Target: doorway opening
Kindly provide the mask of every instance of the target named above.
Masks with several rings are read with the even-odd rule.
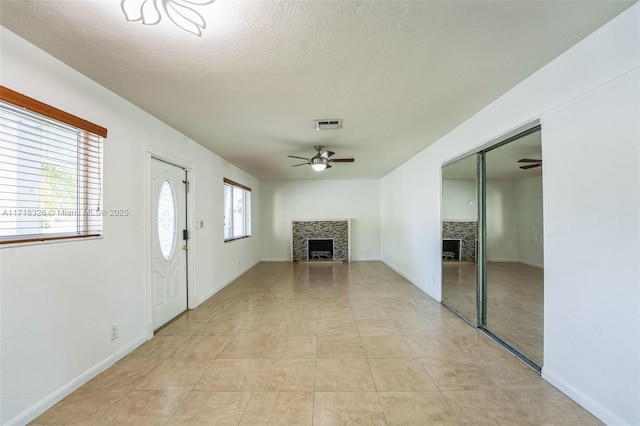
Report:
[[[152,330],[157,330],[187,310],[188,301],[188,245],[187,216],[187,193],[188,173],[186,169],[156,158],[151,158],[150,191],[150,268],[150,297]]]

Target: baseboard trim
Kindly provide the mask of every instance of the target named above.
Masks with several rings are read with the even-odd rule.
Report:
[[[522,264],[528,266],[534,267],[539,269],[543,269],[544,267],[543,265],[534,263],[522,260],[514,259],[489,259],[488,262],[512,263],[517,263]]]
[[[107,369],[114,363],[114,354],[111,354],[66,384],[56,390],[30,407],[7,422],[6,425],[11,426],[25,425],[32,421],[52,407],[70,394]]]
[[[287,258],[265,258],[260,260],[260,262],[291,262],[291,260],[288,256]]]
[[[148,340],[145,336],[141,337],[122,347],[82,373],[78,376],[56,390],[7,422],[5,426],[18,426],[27,424],[34,420],[69,395],[100,374]]]
[[[236,274],[226,281],[219,287],[207,293],[203,296],[197,298],[197,305],[196,307],[203,303],[207,300],[212,297],[223,289],[235,280],[244,274],[257,265],[262,261],[258,260],[245,269]]]
[[[395,272],[401,276],[409,282],[428,296],[440,303],[441,301],[437,299],[424,288],[414,282],[414,280],[410,277],[401,272],[401,271],[393,266],[393,265],[382,259],[380,261]]]
[[[203,296],[197,298],[197,304],[196,308],[211,297],[213,296],[223,289],[228,283],[227,284],[223,284],[222,286],[211,291],[207,293]]]
[[[113,354],[113,363],[117,362],[132,352],[150,339],[145,335],[133,341],[119,349]]]
[[[629,423],[625,421],[593,399],[563,379],[548,368],[543,366],[541,374],[541,377],[600,420],[607,425],[629,425]]]
[[[544,267],[542,264],[538,264],[531,262],[520,260],[518,263],[540,269],[544,269]]]
[[[154,326],[153,321],[148,321],[146,324],[145,329],[145,333],[144,337],[148,340],[154,337]]]

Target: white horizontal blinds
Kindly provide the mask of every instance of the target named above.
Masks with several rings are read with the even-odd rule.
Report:
[[[4,243],[77,236],[98,235],[102,234],[102,138],[95,134],[27,110],[4,101],[0,101],[0,242]]]
[[[245,191],[244,198],[244,208],[245,212],[243,220],[244,226],[244,235],[249,236],[251,235],[251,191]]]
[[[234,182],[225,178],[224,181],[224,236],[225,240],[231,240],[246,237],[251,235],[251,189],[247,187]]]
[[[227,183],[224,183],[224,239],[226,240],[234,238],[233,235],[233,186]]]
[[[246,227],[246,192],[244,189],[233,186],[233,232],[234,238],[236,238],[248,235]]]

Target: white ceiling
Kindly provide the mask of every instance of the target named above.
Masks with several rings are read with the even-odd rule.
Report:
[[[211,4],[192,6],[207,22],[201,38],[180,29],[166,17],[156,26],[126,21],[118,0],[49,1],[1,0],[0,21],[2,25],[160,119],[259,179],[372,178],[382,177],[634,3],[626,1],[244,1],[218,0]],[[310,157],[316,144],[324,144],[339,157],[356,157],[355,163],[337,164],[320,174],[308,167],[289,167],[297,162],[286,155]],[[316,132],[314,119],[344,118],[342,130]]]

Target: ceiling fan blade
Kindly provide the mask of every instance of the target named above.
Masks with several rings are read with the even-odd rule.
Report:
[[[292,158],[299,159],[307,161],[309,161],[309,159],[307,158],[296,156],[292,156],[290,155],[287,157]]]
[[[353,162],[355,161],[354,158],[340,158],[338,159],[334,159],[328,160],[331,162]]]
[[[542,164],[540,163],[536,163],[538,164],[533,164],[524,166],[520,166],[521,169],[529,169],[539,167],[541,167]]]
[[[542,161],[543,160],[535,159],[521,159],[517,161],[519,162],[517,163],[541,163]]]
[[[322,157],[327,158],[333,156],[335,153],[331,151],[326,150],[321,153],[321,155]]]
[[[329,163],[328,165],[327,163],[326,168],[331,168],[332,167]]]
[[[296,167],[306,165],[312,164],[309,162],[305,163],[302,163],[290,166],[292,167]]]

